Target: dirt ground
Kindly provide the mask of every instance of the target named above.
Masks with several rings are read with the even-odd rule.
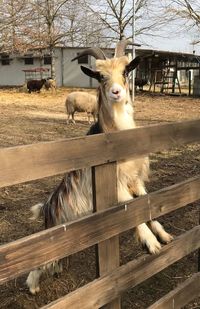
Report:
[[[31,94],[23,93],[18,90],[0,90],[0,147],[4,147],[34,143],[84,135],[89,128],[86,115],[80,114],[76,116],[77,124],[66,124],[66,118],[64,102],[69,89],[59,89],[57,94],[52,94],[44,91],[40,94]],[[94,248],[90,248],[72,256],[69,270],[65,264],[64,272],[58,277],[44,276],[41,281],[41,292],[35,296],[30,295],[25,284],[26,276],[22,276],[0,287],[0,309],[36,309],[70,292],[95,278],[95,261]],[[0,243],[3,244],[44,229],[42,222],[33,222],[29,220],[30,214],[29,208],[36,203],[44,201],[59,182],[62,176],[58,176],[0,189]],[[200,174],[200,148],[198,144],[183,146],[178,145],[170,151],[160,152],[156,154],[151,154],[151,172],[150,181],[147,185],[148,191],[151,192]],[[197,251],[188,256],[136,287],[128,290],[122,297],[122,307],[126,309],[142,309],[147,307],[197,271]],[[137,95],[134,105],[135,109],[135,117],[137,124],[144,125],[190,119],[200,118],[200,100],[186,97],[152,96],[142,93]],[[160,222],[175,236],[180,234],[198,224],[198,202],[160,218]],[[145,251],[135,242],[132,229],[120,236],[121,260],[122,264],[142,255]],[[186,308],[200,308],[200,298],[189,304]]]

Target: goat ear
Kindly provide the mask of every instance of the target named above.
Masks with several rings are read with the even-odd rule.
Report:
[[[100,83],[101,78],[99,77],[101,77],[99,72],[95,71],[92,70],[86,67],[82,66],[81,65],[81,70],[82,70],[84,74],[89,75],[87,76],[97,79]]]
[[[132,60],[126,67],[126,69],[125,69],[127,73],[128,73],[135,69],[139,64],[141,60],[141,58],[137,56],[137,57]]]

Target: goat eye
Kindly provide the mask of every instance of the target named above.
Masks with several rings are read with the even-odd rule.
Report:
[[[123,76],[125,79],[128,78],[129,75],[127,71],[124,71],[123,74]]]
[[[104,82],[107,80],[106,76],[105,76],[101,74],[100,77],[101,81]]]

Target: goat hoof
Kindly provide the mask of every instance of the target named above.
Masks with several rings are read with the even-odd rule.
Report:
[[[162,237],[159,236],[160,240],[163,244],[167,244],[171,242],[174,238],[172,235],[166,232],[164,233],[162,233]]]
[[[161,249],[161,245],[156,238],[154,239],[153,239],[150,241],[147,240],[145,244],[147,248],[149,253],[152,254],[157,254],[159,253]]]
[[[29,290],[32,295],[36,295],[40,290],[40,287],[38,286],[34,288],[29,288]]]

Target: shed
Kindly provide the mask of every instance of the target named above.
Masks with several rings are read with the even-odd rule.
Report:
[[[192,94],[192,89],[194,78],[194,76],[200,76],[200,57],[194,54],[173,52],[146,49],[139,49],[135,52],[140,56],[144,56],[143,60],[137,72],[137,76],[139,77],[148,79],[150,85],[149,90],[153,90],[155,92],[157,87],[161,93],[180,94],[187,90],[188,94]]]

